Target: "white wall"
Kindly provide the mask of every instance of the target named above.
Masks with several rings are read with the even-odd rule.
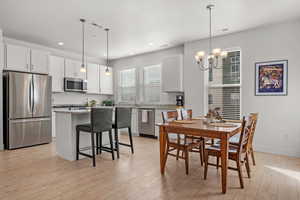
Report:
[[[240,47],[242,52],[242,112],[244,115],[251,112],[259,112],[259,118],[257,130],[254,141],[255,149],[258,151],[274,153],[300,157],[300,106],[298,106],[300,98],[300,86],[299,82],[300,68],[300,61],[299,57],[300,51],[300,20],[299,20],[245,31],[215,38],[213,42],[213,47],[227,48]],[[205,97],[204,88],[204,73],[200,71],[195,63],[194,58],[195,53],[200,50],[208,50],[208,40],[200,40],[198,41],[189,42],[184,45],[184,83],[186,104],[194,110],[196,114],[203,114],[204,110]],[[287,59],[289,63],[288,70],[288,96],[254,96],[255,78],[255,62],[275,60],[280,60]]]
[[[138,55],[119,59],[113,60],[110,62],[113,67],[115,73],[114,74],[114,80],[117,81],[117,71],[122,69],[131,68],[135,68],[140,69],[145,66],[155,65],[157,64],[161,64],[164,58],[176,55],[183,55],[184,51],[183,45],[179,46],[178,46],[171,48],[162,50],[143,54]],[[161,96],[161,104],[174,104],[176,103],[175,98],[177,94],[178,93],[162,93]],[[117,91],[116,88],[118,84],[115,81],[114,85],[115,87],[115,91]],[[116,99],[117,95],[115,95]]]
[[[109,97],[105,95],[90,95],[82,93],[53,93],[52,96],[52,104],[82,104],[86,103],[87,99],[91,100],[94,99],[98,102],[100,103],[105,99]],[[4,37],[4,42],[6,42],[12,44],[21,45],[36,49],[46,50],[46,51],[50,52],[51,55],[59,56],[67,58],[76,60],[81,61],[81,55],[63,50],[51,48],[44,46],[26,42]],[[91,57],[87,57],[87,61],[90,62],[95,63],[104,64],[107,62],[104,60],[99,58]]]

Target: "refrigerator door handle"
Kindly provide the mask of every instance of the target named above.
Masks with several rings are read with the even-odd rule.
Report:
[[[34,113],[35,101],[34,103],[35,99],[35,95],[34,97],[35,93],[34,91],[35,89],[34,82],[34,78],[32,78],[32,96],[31,94],[32,98],[32,113]]]
[[[29,107],[31,114],[32,112],[32,81],[31,79],[29,86]]]
[[[50,120],[49,116],[48,118],[37,118],[23,119],[10,120],[11,123],[17,123],[32,122],[46,121],[50,121]]]

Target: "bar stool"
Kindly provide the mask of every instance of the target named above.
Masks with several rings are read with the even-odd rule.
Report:
[[[132,137],[131,126],[132,110],[131,108],[119,107],[118,106],[115,110],[115,122],[113,125],[113,127],[115,131],[115,143],[117,154],[117,158],[119,158],[119,145],[130,147],[133,155],[134,151]],[[118,129],[122,129],[123,128],[128,128],[128,131],[130,144],[123,143],[119,142],[118,133]]]
[[[110,151],[108,151],[112,153],[112,159],[114,160],[113,140],[112,137],[112,113],[113,113],[112,109],[106,108],[92,108],[91,111],[91,123],[89,124],[85,124],[77,125],[76,128],[76,160],[80,159],[79,158],[79,154],[87,157],[92,158],[94,167],[96,166],[95,157],[95,149],[96,147],[98,153],[98,149],[100,148],[101,150],[102,145],[99,147],[98,144],[98,136],[99,134],[102,139],[102,132],[106,132],[107,131],[109,135],[110,145]],[[80,146],[80,131],[82,131],[87,132],[91,134],[91,143],[92,155],[87,154],[80,151],[79,144]],[[97,135],[97,146],[95,147],[95,134]]]

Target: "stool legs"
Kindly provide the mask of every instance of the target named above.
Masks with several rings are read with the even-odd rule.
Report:
[[[112,160],[114,160],[114,148],[113,143],[112,132],[110,129],[109,133],[110,147],[112,155]]]
[[[118,129],[114,129],[115,137],[115,146],[117,153],[117,157],[119,160],[119,144],[118,133]]]
[[[76,129],[76,160],[80,159],[79,158],[79,142],[80,137],[79,133],[80,135],[80,130]]]
[[[91,146],[92,152],[93,166],[95,167],[96,166],[95,157],[95,140],[94,142],[95,139],[93,131],[91,134],[91,144],[92,148]]]
[[[102,152],[102,132],[100,132],[99,135],[99,144],[100,145],[99,148],[100,146],[99,151],[100,155]]]
[[[131,127],[128,128],[130,143],[132,155],[134,152],[133,144],[132,137]]]
[[[98,156],[99,152],[99,136],[97,132],[96,134],[96,153]]]

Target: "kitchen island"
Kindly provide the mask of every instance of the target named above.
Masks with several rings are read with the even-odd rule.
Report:
[[[56,153],[61,157],[67,160],[72,161],[76,160],[76,125],[81,124],[90,123],[90,110],[55,110],[55,115],[56,149]],[[91,134],[81,132],[80,137],[80,148],[91,147]],[[103,134],[102,144],[105,145],[109,143],[108,134]],[[91,154],[91,150],[88,150],[85,152]],[[83,158],[81,155],[79,158]]]

